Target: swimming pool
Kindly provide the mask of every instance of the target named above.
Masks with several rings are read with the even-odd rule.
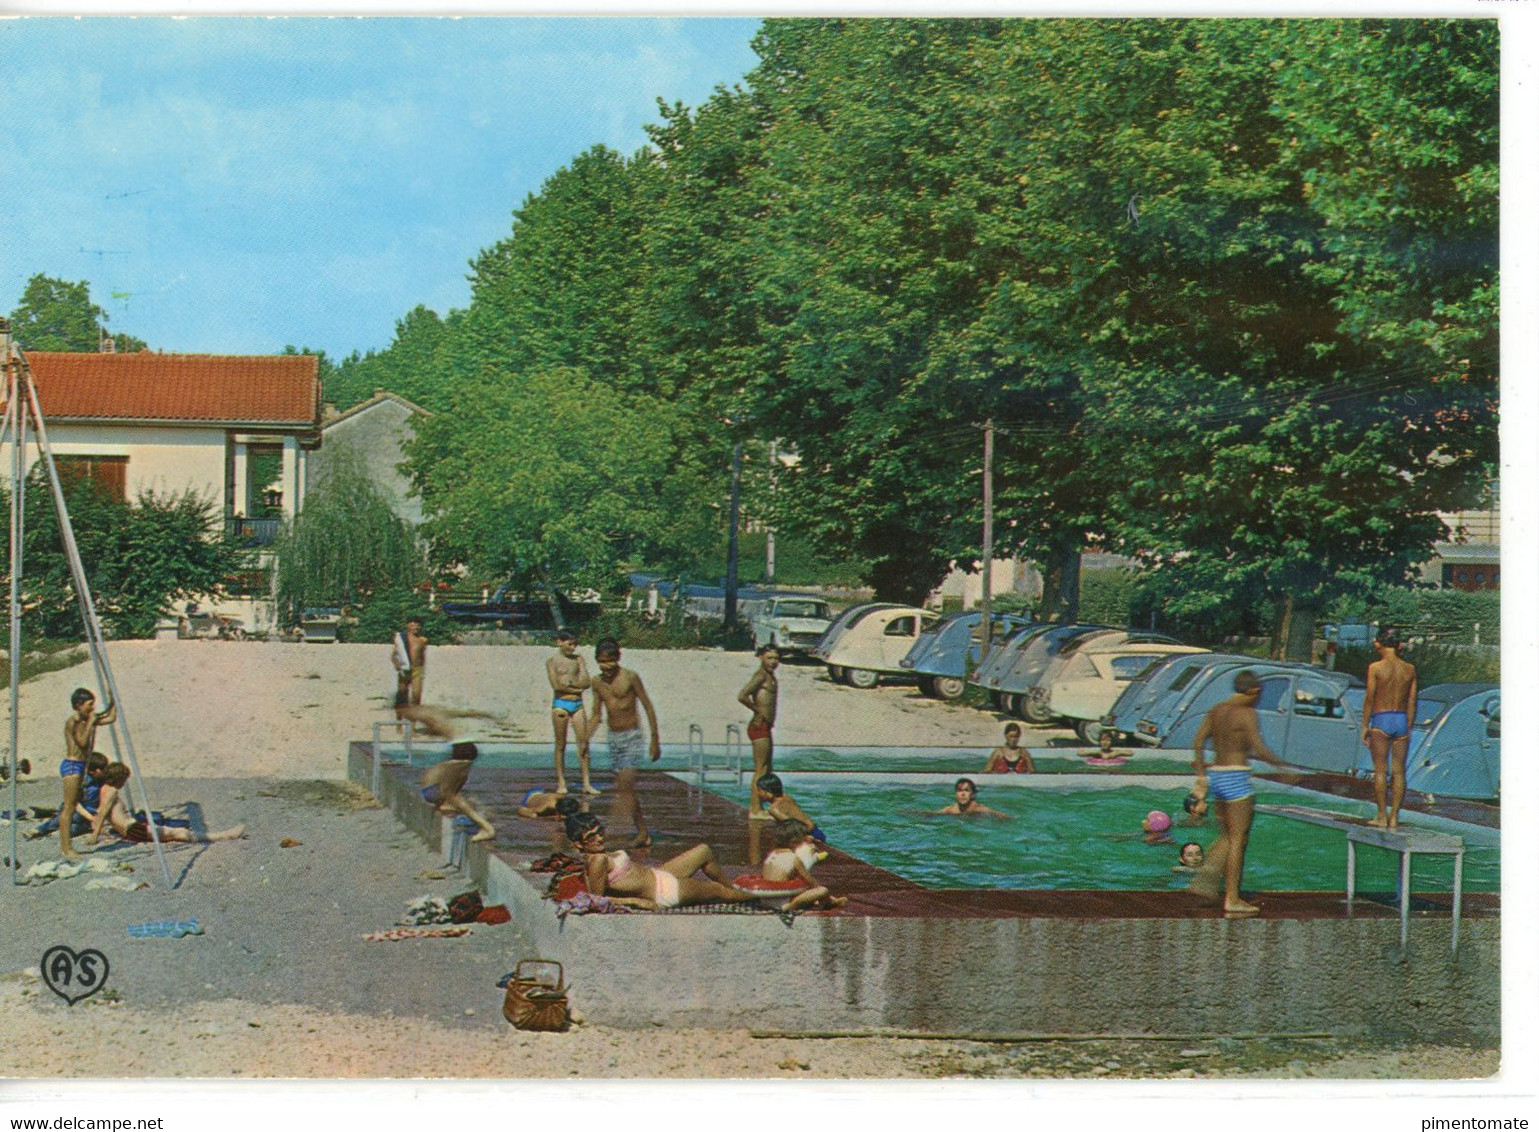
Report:
[[[1191,874],[1172,872],[1180,843],[1193,840],[1208,848],[1221,834],[1215,818],[1195,827],[1174,826],[1170,844],[1146,845],[1139,824],[1152,808],[1179,816],[1190,777],[1164,776],[1143,781],[1124,775],[1004,776],[979,778],[981,802],[1008,815],[1009,820],[920,815],[952,803],[953,775],[909,775],[900,780],[864,776],[789,773],[782,776],[789,792],[839,849],[930,888],[1013,889],[1160,890],[1184,888]],[[1247,891],[1345,891],[1345,838],[1342,832],[1275,815],[1257,814],[1244,868]],[[1460,834],[1466,841],[1463,886],[1470,891],[1499,891],[1499,831],[1413,814],[1406,824]],[[1361,817],[1373,816],[1374,805],[1282,785],[1266,785],[1258,791],[1259,803],[1306,805]],[[1398,854],[1359,848],[1357,885],[1361,892],[1392,890],[1396,887]],[[1452,861],[1447,857],[1418,856],[1413,886],[1422,892],[1452,889]],[[711,785],[712,790],[736,801],[738,792]]]
[[[992,748],[924,747],[865,748],[808,746],[777,746],[774,756],[776,772],[835,772],[936,773],[977,776],[988,761]],[[1127,762],[1115,768],[1090,767],[1074,749],[1032,748],[1029,752],[1038,771],[1058,773],[1077,772],[1142,775],[1180,773],[1190,767],[1190,752],[1152,749],[1131,751]],[[479,765],[502,768],[551,768],[553,755],[550,743],[481,742]],[[683,772],[690,766],[688,746],[664,743],[660,761],[649,765],[657,769]],[[449,744],[414,742],[409,761],[423,767],[445,758]],[[592,750],[594,773],[608,772],[603,734]],[[727,749],[719,742],[706,747],[712,765],[723,765]],[[397,742],[380,746],[389,759],[406,759],[406,748]],[[576,745],[569,741],[566,760],[569,775],[577,770]],[[751,754],[745,743],[742,756],[745,773],[752,768]]]

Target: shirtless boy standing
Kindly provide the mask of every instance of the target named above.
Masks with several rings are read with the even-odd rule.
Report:
[[[651,844],[636,792],[636,782],[643,740],[637,709],[638,704],[646,711],[651,735],[646,743],[650,760],[656,762],[660,757],[659,729],[656,711],[638,674],[620,666],[621,651],[616,640],[607,638],[598,643],[595,655],[600,674],[591,681],[594,703],[588,734],[592,734],[603,721],[606,708],[608,715],[608,753],[615,776],[618,799],[615,810],[616,815],[630,814],[636,832],[630,848],[642,848]]]
[[[115,705],[111,704],[99,714],[94,713],[96,698],[89,689],[77,688],[71,695],[72,713],[64,724],[65,754],[59,769],[63,790],[63,798],[59,831],[61,856],[66,859],[79,859],[80,855],[73,849],[70,815],[74,815],[81,796],[87,759],[94,750],[97,726],[114,722],[117,716]]]
[[[753,713],[747,732],[752,748],[754,766],[750,781],[750,795],[749,818],[755,820],[772,820],[765,810],[756,785],[761,777],[772,770],[773,748],[772,732],[778,707],[778,683],[775,673],[779,663],[779,652],[772,646],[764,646],[758,650],[760,666],[740,692],[737,700]]]
[[[1261,681],[1249,670],[1241,670],[1234,679],[1235,694],[1209,710],[1194,739],[1195,794],[1214,800],[1222,834],[1207,853],[1207,866],[1191,884],[1191,891],[1216,897],[1216,887],[1212,879],[1222,870],[1224,881],[1223,911],[1228,918],[1256,915],[1259,909],[1241,899],[1240,887],[1247,844],[1254,813],[1254,797],[1249,756],[1281,767],[1286,766],[1262,741],[1255,706],[1261,695]],[[1216,755],[1212,765],[1205,762],[1204,747],[1211,738]]]
[[[1367,688],[1362,718],[1361,741],[1369,747],[1374,767],[1373,781],[1378,813],[1371,825],[1396,829],[1405,790],[1406,764],[1411,725],[1415,719],[1417,694],[1417,674],[1414,666],[1400,658],[1398,637],[1392,629],[1382,629],[1375,640],[1375,648],[1379,658],[1368,667]],[[1389,808],[1386,814],[1386,790],[1391,757],[1393,761],[1393,785]]]
[[[599,792],[591,786],[590,777],[587,721],[583,703],[583,693],[592,683],[584,661],[578,654],[575,634],[570,629],[561,629],[554,635],[558,653],[547,660],[547,675],[553,691],[552,716],[554,735],[554,762],[557,794],[567,794],[564,757],[569,722],[575,733],[584,794],[595,795]]]
[[[395,636],[393,648],[393,661],[398,674],[397,706],[421,705],[425,670],[425,658],[428,641],[422,633],[422,620],[414,616],[407,620],[405,629]]]

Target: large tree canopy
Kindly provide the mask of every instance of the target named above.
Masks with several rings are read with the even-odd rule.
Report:
[[[23,350],[46,352],[95,352],[99,349],[101,334],[108,319],[107,313],[91,301],[88,282],[69,282],[52,278],[40,273],[31,277],[16,307],[11,313],[12,333]],[[112,335],[115,349],[122,352],[146,349],[144,341],[126,334]]]

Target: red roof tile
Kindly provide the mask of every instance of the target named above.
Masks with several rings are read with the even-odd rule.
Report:
[[[312,355],[253,356],[186,355],[143,352],[118,354],[29,352],[27,356],[45,418],[179,421],[312,425],[319,423],[321,397],[317,358]]]

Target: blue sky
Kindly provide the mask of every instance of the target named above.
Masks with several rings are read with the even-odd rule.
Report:
[[[273,353],[289,343],[325,349],[333,357],[390,344],[396,320],[419,302],[442,312],[468,304],[467,260],[511,231],[511,211],[568,160],[597,143],[629,154],[645,143],[644,124],[656,120],[656,98],[699,106],[718,84],[733,85],[753,66],[753,19],[49,19],[0,22],[0,311],[9,311],[34,273],[90,283],[92,298],[109,314],[109,325],[167,351]]]

